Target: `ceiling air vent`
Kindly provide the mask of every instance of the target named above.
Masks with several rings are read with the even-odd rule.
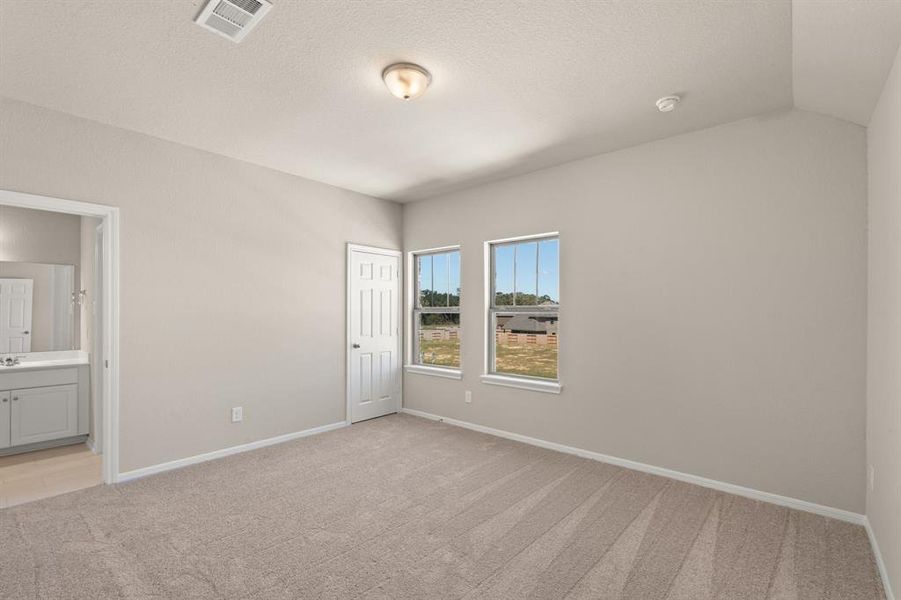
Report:
[[[260,21],[272,6],[267,0],[209,0],[195,21],[202,27],[236,42],[240,42]]]

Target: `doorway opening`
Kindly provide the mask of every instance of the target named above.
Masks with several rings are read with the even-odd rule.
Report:
[[[0,366],[0,376],[4,377],[0,392],[9,391],[9,410],[0,412],[0,443],[4,432],[3,414],[16,417],[9,424],[9,431],[16,434],[17,450],[46,452],[46,459],[71,461],[82,449],[64,446],[78,440],[100,455],[100,480],[105,483],[117,482],[119,472],[118,414],[119,398],[119,209],[115,207],[4,190],[0,190],[0,206],[81,217],[82,255],[74,270],[74,288],[65,270],[58,269],[50,279],[48,290],[69,300],[48,312],[49,341],[39,342],[34,313],[28,327],[15,311],[11,323],[21,322],[21,343],[13,341],[0,355],[14,366]],[[8,463],[25,463],[30,459],[24,453],[9,457]],[[33,298],[32,306],[37,308],[39,299]]]

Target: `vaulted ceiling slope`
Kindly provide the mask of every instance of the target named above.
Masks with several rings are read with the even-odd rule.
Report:
[[[188,145],[372,195],[401,201],[416,199],[793,105],[793,34],[796,69],[812,73],[805,82],[794,81],[794,93],[813,108],[860,122],[876,98],[835,99],[827,111],[807,99],[835,78],[852,83],[833,72],[818,72],[814,51],[835,38],[803,34],[798,26],[825,20],[812,6],[795,10],[785,1],[600,2],[596,0],[452,2],[443,0],[342,2],[273,0],[274,8],[241,44],[234,44],[193,24],[203,1],[166,0],[121,3],[97,0],[31,2],[0,0],[0,95]],[[386,93],[379,75],[383,66],[398,61],[414,61],[432,70],[433,86],[423,98],[405,104]],[[653,101],[674,92],[685,99],[674,113],[658,114]],[[892,26],[885,25],[881,40],[889,46]],[[873,88],[879,66],[867,78],[867,88]]]
[[[893,63],[901,38],[901,0],[845,0],[839,1],[807,0],[795,0],[793,4],[792,24],[793,34],[793,87],[795,104],[801,108],[833,116],[867,126]]]

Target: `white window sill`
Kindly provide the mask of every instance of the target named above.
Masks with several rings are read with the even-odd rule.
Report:
[[[480,376],[482,383],[516,388],[547,393],[557,394],[561,393],[563,385],[556,381],[549,381],[511,376],[507,376],[495,374],[484,374]]]
[[[457,369],[437,367],[414,364],[404,366],[405,372],[410,373],[433,376],[459,380],[462,380],[462,371]]]

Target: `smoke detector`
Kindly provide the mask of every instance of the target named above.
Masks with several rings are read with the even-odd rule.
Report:
[[[195,20],[197,24],[206,29],[238,43],[252,30],[272,7],[271,3],[266,0],[209,0]]]
[[[672,95],[670,96],[666,96],[661,98],[656,101],[656,105],[657,109],[661,112],[669,112],[673,111],[681,100],[680,96],[676,95]]]

